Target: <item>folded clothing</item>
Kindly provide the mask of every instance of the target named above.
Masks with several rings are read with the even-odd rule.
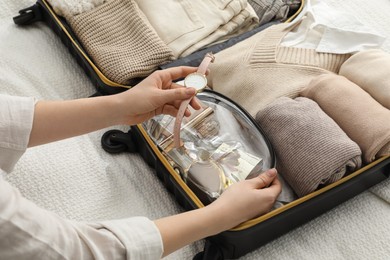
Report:
[[[307,98],[301,97],[294,99],[286,97],[280,97],[271,103],[262,110],[257,113],[256,119],[262,127],[269,138],[276,154],[277,162],[276,168],[290,185],[299,197],[304,196],[314,191],[320,187],[337,181],[345,175],[361,167],[361,151],[358,145],[348,137],[342,129],[327,115],[321,109],[316,102]]]
[[[248,2],[253,8],[259,18],[259,22],[260,24],[264,24],[271,21],[272,20],[285,20],[288,16],[290,9],[289,5],[286,0],[248,0]]]
[[[343,76],[327,74],[319,76],[312,80],[307,87],[303,89],[301,95],[307,97],[316,101],[319,105],[347,134],[347,135],[359,145],[363,153],[364,161],[368,163],[382,156],[390,153],[390,110],[384,107],[373,98],[364,90]]]
[[[169,61],[173,60],[173,54],[169,47],[161,40],[137,5],[134,1],[110,0],[86,12],[73,16],[66,17],[72,29],[85,48],[88,54],[106,77],[114,82],[126,85],[130,83],[132,79],[145,77],[158,68],[158,66]]]
[[[104,3],[106,1],[104,0],[47,0],[57,14],[64,17],[69,17],[80,14],[86,12],[87,12]]]
[[[337,74],[341,64],[351,55],[347,54],[338,54],[318,53],[311,49],[305,49],[280,46],[280,42],[284,35],[292,29],[287,22],[271,26],[247,39],[238,43],[231,47],[219,52],[215,56],[215,62],[210,65],[210,72],[207,77],[209,85],[212,89],[230,98],[246,109],[254,117],[257,112],[276,99],[283,96],[293,98],[297,97],[303,87],[307,86],[310,80],[321,74],[333,72]]]
[[[252,7],[248,4],[247,0],[231,0],[227,1],[215,0],[189,1],[166,0],[162,1],[150,0],[135,0],[149,21],[160,37],[172,50],[176,58],[186,56],[209,45],[217,42],[221,42],[250,30],[260,24],[258,18]]]
[[[362,51],[353,55],[345,62],[344,62],[340,68],[339,75],[344,76],[356,84],[367,92],[376,100],[386,108],[390,109],[390,76],[389,72],[390,64],[390,54],[380,49]]]
[[[306,1],[302,10],[293,21],[289,24],[295,27],[292,32],[288,33],[280,45],[285,46],[312,49],[320,53],[349,54],[364,50],[375,48],[379,48],[383,43],[385,38],[371,27],[366,25],[349,12],[339,10],[328,5],[327,1],[317,0]]]

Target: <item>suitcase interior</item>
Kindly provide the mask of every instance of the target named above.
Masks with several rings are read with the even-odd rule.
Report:
[[[257,218],[243,223],[232,229],[206,239],[205,251],[200,253],[197,259],[231,259],[238,258],[284,234],[293,229],[309,221],[342,203],[350,199],[376,184],[388,178],[390,174],[390,155],[379,159],[332,184],[326,186],[314,192]],[[151,139],[142,125],[138,125],[131,130],[133,141],[135,142],[139,152],[147,163],[155,169],[155,173],[168,189],[175,197],[179,204],[187,210],[198,208],[204,206],[197,196],[191,191],[178,174],[170,165],[165,157]]]
[[[197,259],[230,259],[240,257],[320,215],[355,196],[376,184],[388,178],[390,174],[390,154],[377,160],[336,182],[259,217],[246,222],[232,229],[206,239],[205,250],[194,257]],[[73,34],[70,28],[62,18],[57,16],[45,0],[38,0],[35,5],[20,11],[20,15],[14,18],[15,24],[24,25],[43,20],[61,39],[96,87],[99,95],[114,94],[132,87],[118,84],[105,77],[93,63]],[[157,176],[185,210],[191,210],[205,206],[202,202],[186,184],[151,139],[142,125],[132,126],[127,134],[134,144],[138,152],[148,164],[154,168]],[[290,18],[291,20],[297,13]]]

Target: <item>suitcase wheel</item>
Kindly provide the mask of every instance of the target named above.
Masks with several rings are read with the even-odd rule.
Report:
[[[101,139],[101,143],[102,147],[106,152],[115,154],[116,153],[128,152],[132,153],[137,152],[136,146],[132,138],[131,132],[130,130],[127,134],[119,130],[110,130],[104,133]]]

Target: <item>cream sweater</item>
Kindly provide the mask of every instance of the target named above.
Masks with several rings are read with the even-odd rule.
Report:
[[[215,62],[210,67],[210,73],[208,76],[209,84],[212,89],[229,97],[242,106],[253,116],[260,110],[277,98],[283,96],[294,98],[298,96],[300,90],[308,84],[312,78],[321,74],[330,73],[338,73],[340,67],[343,62],[350,57],[350,54],[340,54],[316,53],[315,50],[280,46],[280,43],[286,33],[293,28],[286,29],[287,24],[274,25],[263,31],[235,45],[216,54]]]

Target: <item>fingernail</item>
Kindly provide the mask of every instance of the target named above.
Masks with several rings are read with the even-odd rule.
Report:
[[[277,173],[276,169],[274,168],[267,170],[266,173],[269,177],[275,177]]]

